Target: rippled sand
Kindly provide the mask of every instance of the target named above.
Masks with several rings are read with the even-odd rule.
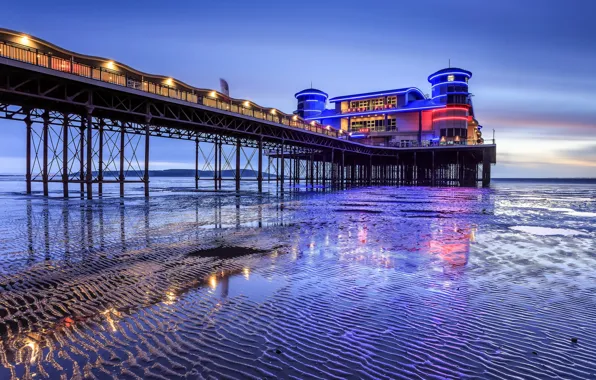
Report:
[[[9,378],[345,378],[554,378],[575,379],[596,378],[596,187],[498,183],[491,189],[366,188],[334,193],[265,194],[245,193],[241,196],[183,192],[178,183],[165,181],[153,198],[133,197],[122,200],[112,197],[94,201],[49,199],[11,192],[15,184],[0,183],[0,379]]]

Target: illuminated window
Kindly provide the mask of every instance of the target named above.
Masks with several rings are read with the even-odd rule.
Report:
[[[392,118],[388,118],[387,121],[387,130],[390,131],[395,131],[396,129],[396,119]]]
[[[468,79],[470,78],[466,77],[465,78],[465,82],[468,83]]]
[[[454,75],[448,75],[447,80],[450,82],[454,81]]]
[[[387,98],[387,104],[392,105],[396,105],[397,101],[397,97],[395,96],[391,96]]]

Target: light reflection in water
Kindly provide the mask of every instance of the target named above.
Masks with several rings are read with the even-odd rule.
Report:
[[[55,368],[47,360],[56,359],[70,377],[75,364],[99,377],[112,369],[123,376],[129,370],[141,378],[144,372],[189,375],[192,352],[211,359],[202,363],[214,377],[218,367],[241,368],[256,377],[264,376],[247,362],[281,347],[284,353],[266,356],[275,362],[269,369],[282,378],[285,370],[298,377],[294,363],[306,371],[313,362],[306,354],[311,341],[330,350],[320,354],[326,360],[337,360],[348,369],[362,352],[379,348],[385,353],[367,359],[398,372],[402,365],[417,371],[416,376],[423,378],[433,376],[411,360],[412,355],[401,351],[402,345],[434,352],[449,365],[442,367],[432,355],[426,355],[434,373],[456,378],[460,362],[450,357],[449,352],[462,353],[456,345],[433,343],[445,337],[490,356],[497,352],[496,344],[505,334],[491,334],[490,327],[490,293],[475,299],[472,291],[461,292],[470,277],[480,285],[507,286],[483,281],[468,260],[482,260],[476,240],[486,244],[488,228],[479,210],[493,208],[485,196],[478,212],[460,207],[469,214],[445,213],[438,219],[433,212],[451,207],[450,201],[430,202],[415,206],[392,203],[378,207],[384,212],[376,216],[333,213],[335,194],[314,206],[329,208],[323,216],[315,207],[297,210],[290,197],[285,200],[285,210],[274,203],[256,208],[237,197],[230,203],[223,197],[204,203],[194,196],[164,202],[123,200],[126,211],[99,201],[92,207],[63,207],[58,203],[30,201],[32,227],[16,237],[24,242],[21,255],[15,255],[11,273],[31,271],[62,284],[81,286],[60,287],[65,299],[53,298],[35,305],[47,309],[48,305],[60,305],[69,316],[54,324],[26,315],[35,324],[17,326],[15,333],[3,343],[8,365],[18,369],[14,377],[22,377],[27,370],[40,378],[39,365]],[[258,258],[209,258],[191,255],[182,248],[202,249],[204,242],[226,243],[235,244],[268,239],[281,249],[269,250]],[[405,218],[403,209],[430,209],[414,218]],[[278,235],[267,235],[283,218],[288,222]],[[192,214],[182,212],[177,216],[170,210],[187,207],[186,203],[193,205]],[[23,294],[17,288],[5,290],[0,297]],[[498,304],[498,311],[510,319],[518,318],[507,310]],[[362,377],[372,377],[375,371],[362,366]],[[14,297],[12,304],[28,304],[29,299]],[[28,329],[48,328],[34,338]],[[466,376],[477,375],[476,368],[467,368]],[[502,273],[511,272],[506,264],[498,264]],[[212,206],[219,218],[214,229]],[[98,347],[99,354],[81,344]],[[286,359],[293,354],[300,358],[295,362]],[[157,207],[157,211],[145,212],[145,207]],[[49,207],[49,212],[39,212],[41,207]],[[246,363],[237,363],[238,353]],[[62,374],[56,369],[49,377]],[[483,322],[483,332],[475,330]],[[524,323],[540,324],[538,319]],[[566,304],[570,311],[577,304]]]

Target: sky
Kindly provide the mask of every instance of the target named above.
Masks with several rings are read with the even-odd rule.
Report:
[[[232,97],[249,99],[259,104],[291,113],[296,107],[295,93],[312,85],[334,96],[412,86],[430,94],[428,75],[451,64],[474,72],[470,84],[476,116],[483,128],[484,138],[491,139],[494,128],[498,154],[492,177],[596,177],[596,0],[504,0],[494,1],[462,0],[456,1],[433,0],[417,1],[379,0],[372,2],[308,0],[244,1],[153,1],[105,0],[101,2],[55,1],[10,1],[2,5],[2,27],[17,30],[46,40],[73,51],[112,59],[146,72],[171,76],[197,87],[219,89],[219,77],[228,80]],[[24,123],[0,120],[0,173],[25,173],[25,130]],[[194,164],[194,143],[176,140],[152,139],[150,169],[191,168]]]

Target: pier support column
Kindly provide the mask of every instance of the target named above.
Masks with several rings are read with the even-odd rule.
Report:
[[[216,136],[214,143],[213,142],[214,159],[213,174],[214,186],[214,190],[218,191],[218,139]]]
[[[283,139],[282,141],[279,170],[278,169],[280,184],[280,189],[282,193],[284,192],[284,188],[285,170],[284,146],[284,144]]]
[[[319,160],[315,157],[314,159],[316,160],[315,165],[315,182],[317,186],[320,184],[319,169]]]
[[[458,168],[459,186],[465,186],[465,177],[464,179],[465,171],[465,156],[463,151],[458,160]],[[458,154],[459,156],[459,151]]]
[[[198,190],[199,178],[199,159],[200,145],[198,137],[196,138],[195,139],[195,190]]]
[[[289,159],[288,160],[288,180],[290,188],[291,188],[293,179],[293,165],[292,167],[293,159],[293,148],[290,147],[289,151],[290,155]]]
[[[257,177],[258,187],[258,191],[260,194],[263,190],[263,171],[262,173],[263,165],[263,136],[260,136],[258,146],[258,173]]]
[[[345,175],[345,152],[343,149],[341,152],[341,156],[340,175],[340,189],[344,189]]]
[[[119,160],[120,158],[119,167],[119,192],[120,197],[124,197],[124,185],[125,177],[124,173],[125,153],[125,127],[123,122],[120,122],[120,153]]]
[[[269,149],[268,157],[267,174],[268,175],[267,182],[270,183],[271,177],[271,157],[270,153],[271,151]]]
[[[223,189],[222,188],[222,181],[223,181],[222,177],[222,173],[223,159],[222,160],[223,154],[223,143],[221,138],[218,138],[218,169],[217,167],[218,178],[217,185],[219,190]]]
[[[431,186],[436,186],[436,178],[435,159],[435,152],[434,149],[431,153],[431,161],[432,159],[431,166],[431,171],[432,169],[431,176]]]
[[[331,187],[332,189],[336,188],[337,183],[337,179],[335,167],[335,149],[332,149],[331,152]]]
[[[483,160],[482,181],[482,186],[485,187],[489,187],[491,178],[491,169],[490,158],[489,156],[486,152],[486,150],[483,150]]]
[[[311,151],[310,158],[310,181],[311,189],[314,189],[314,179],[315,175],[314,166],[314,155]]]
[[[241,142],[239,138],[237,138],[236,141],[236,169],[235,182],[235,186],[236,192],[240,192],[240,187],[241,167],[240,161],[241,157]]]
[[[27,138],[26,147],[26,194],[30,195],[32,192],[32,177],[31,158],[32,132],[32,128],[31,111],[27,109],[27,114],[25,118],[26,130],[26,140]]]
[[[81,115],[81,121],[79,139],[80,137],[79,150],[79,162],[80,160],[79,173],[80,197],[84,199],[85,189],[85,140],[86,122],[86,118]]]
[[[368,186],[372,186],[373,181],[373,177],[372,173],[373,169],[373,159],[371,154],[369,157],[368,180]]]
[[[49,113],[46,109],[43,114],[43,166],[42,171],[43,191],[43,195],[47,197],[49,194],[48,184],[49,176],[48,172],[49,168],[48,167],[49,163],[48,159],[49,143],[48,139],[49,131]]]
[[[92,174],[93,166],[93,152],[92,135],[93,131],[92,124],[93,120],[92,115],[90,110],[87,110],[86,116],[87,120],[87,128],[86,132],[87,136],[87,156],[86,169],[87,167],[86,175],[86,179],[87,199],[92,199],[92,186],[93,172]]]
[[[103,157],[104,133],[104,125],[105,123],[103,118],[100,118],[99,122],[98,139],[98,178],[97,176],[98,184],[98,196],[102,197],[103,193],[103,168],[104,164]]]
[[[69,117],[67,113],[63,113],[63,133],[62,137],[63,141],[62,162],[62,177],[63,197],[67,199],[69,195],[68,182],[69,178],[68,167],[68,139]]]
[[[144,193],[145,197],[149,197],[149,169],[150,147],[150,119],[147,119],[145,127],[145,140],[144,163]]]
[[[322,162],[321,160],[322,168],[322,181],[323,189],[327,188],[326,187],[326,172],[327,168],[326,161],[325,153],[323,153],[322,156]]]

